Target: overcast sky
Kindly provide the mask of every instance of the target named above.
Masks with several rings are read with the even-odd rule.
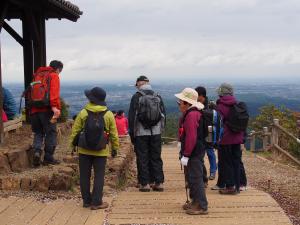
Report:
[[[61,76],[63,81],[95,80],[99,81],[128,80],[135,80],[138,75],[145,74],[152,80],[158,80],[163,78],[167,80],[190,79],[218,79],[224,81],[235,79],[243,80],[251,78],[257,79],[294,78],[299,78],[300,64],[300,0],[117,0],[71,0],[71,2],[79,6],[83,13],[82,17],[75,23],[65,20],[47,20],[47,56],[48,62],[54,58],[62,60],[66,66]],[[22,49],[4,30],[1,35],[3,82],[9,82],[23,79]],[[16,30],[20,31],[20,21],[8,21]]]

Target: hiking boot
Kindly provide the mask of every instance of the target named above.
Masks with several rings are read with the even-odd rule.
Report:
[[[240,192],[236,190],[235,187],[230,187],[228,188],[227,188],[219,190],[220,195],[221,194],[228,195],[235,195],[239,193]]]
[[[209,177],[209,180],[214,180],[215,178],[215,173],[211,173]]]
[[[187,202],[182,206],[183,210],[187,210],[191,208],[192,206],[192,202]]]
[[[106,202],[101,203],[103,204],[97,205],[93,205],[91,206],[91,210],[95,210],[108,208],[109,206],[110,205]]]
[[[43,165],[47,166],[48,165],[57,165],[61,163],[59,160],[54,159],[50,160],[45,160],[44,158]]]
[[[149,184],[145,185],[141,185],[139,189],[140,192],[150,192],[150,188]]]
[[[83,203],[83,208],[87,208],[91,207],[91,204],[89,203]]]
[[[141,184],[137,183],[135,186],[135,188],[140,188],[141,186]]]
[[[152,187],[152,189],[153,191],[162,192],[164,191],[163,184],[161,183],[157,183],[159,184],[154,184]]]
[[[221,190],[225,188],[221,187],[218,187],[220,186],[216,185],[212,187],[211,186],[211,190]]]
[[[200,203],[193,203],[190,208],[186,210],[186,214],[191,215],[204,215],[208,214],[208,210],[206,208],[206,210],[201,208],[199,204]]]
[[[40,156],[41,158],[40,152],[36,152],[34,153],[33,162],[33,166],[36,167],[40,166]]]

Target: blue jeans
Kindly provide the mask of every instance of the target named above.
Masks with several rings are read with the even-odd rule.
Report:
[[[214,150],[215,149],[208,149],[206,150],[209,161],[210,167],[210,174],[215,174],[217,170],[216,156]]]

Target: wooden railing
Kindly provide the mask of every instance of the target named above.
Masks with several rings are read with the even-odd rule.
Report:
[[[289,153],[289,152],[280,147],[279,143],[279,135],[282,134],[286,135],[290,139],[294,141],[299,144],[300,144],[300,139],[296,137],[280,125],[278,119],[274,119],[272,124],[271,127],[271,132],[269,132],[269,128],[264,126],[262,131],[251,131],[248,137],[248,138],[250,142],[250,151],[255,152],[262,151],[266,150],[270,148],[275,149],[290,159],[297,164],[300,165],[300,161]],[[258,138],[263,140],[262,141],[262,149],[260,150],[256,150],[256,142]]]

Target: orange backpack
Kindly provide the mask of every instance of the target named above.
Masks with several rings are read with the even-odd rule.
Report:
[[[39,108],[43,107],[50,106],[50,75],[51,71],[43,71],[33,74],[33,80],[30,84],[29,88],[27,92],[27,97],[29,101],[29,106],[31,107],[35,107]]]

